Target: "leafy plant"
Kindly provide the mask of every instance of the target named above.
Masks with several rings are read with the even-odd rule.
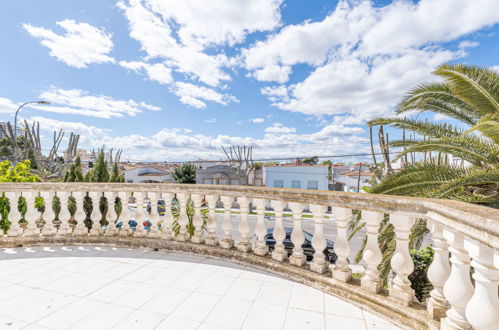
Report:
[[[193,202],[189,199],[187,203],[186,210],[187,218],[188,216],[187,231],[189,238],[193,236],[195,232],[195,227],[193,223],[194,213],[195,215],[195,210]],[[180,214],[180,206],[178,201],[175,197],[172,202],[171,210],[174,218],[172,225],[172,230],[177,237],[180,232],[180,225],[178,221]],[[206,222],[208,215],[208,208],[202,208],[201,211],[203,222],[201,230],[206,230]]]
[[[410,253],[412,259],[414,263],[414,271],[409,275],[409,279],[411,282],[411,286],[415,291],[416,296],[419,301],[422,302],[428,297],[433,287],[427,276],[427,271],[433,260],[434,252],[431,246],[427,245],[425,248],[417,250],[411,250]]]
[[[191,184],[196,183],[196,169],[195,165],[188,163],[186,163],[181,166],[174,169],[173,178],[177,183],[184,183]]]

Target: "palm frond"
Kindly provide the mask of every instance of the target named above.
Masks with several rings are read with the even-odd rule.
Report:
[[[442,124],[438,124],[432,123],[427,120],[422,121],[420,120],[415,120],[407,118],[378,118],[370,121],[369,124],[370,126],[379,125],[390,125],[398,128],[412,131],[428,137],[436,138],[445,137],[455,137],[463,135],[464,131],[449,124],[444,123]]]
[[[452,196],[452,194],[466,186],[482,186],[488,184],[499,184],[499,167],[488,169],[471,169],[465,174],[454,179],[443,185],[435,191],[435,197],[440,198],[448,198]]]
[[[450,90],[461,99],[472,106],[481,115],[499,113],[499,93],[498,89],[499,83],[499,74],[494,70],[483,67],[470,65],[454,64],[442,64],[434,73],[446,79],[447,84]]]
[[[466,133],[469,133],[474,131],[478,131],[485,136],[489,138],[497,144],[499,144],[499,114],[489,114],[482,117],[474,126],[469,129]]]

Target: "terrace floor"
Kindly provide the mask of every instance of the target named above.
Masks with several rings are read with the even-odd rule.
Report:
[[[257,269],[206,257],[149,250],[137,250],[87,246],[83,247],[44,247],[0,249],[0,329],[9,329],[180,329],[184,330],[193,329],[300,329],[399,329],[387,321],[344,301],[315,289],[284,279]]]

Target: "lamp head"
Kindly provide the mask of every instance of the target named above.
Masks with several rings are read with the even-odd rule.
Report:
[[[48,105],[51,103],[47,101],[39,101],[36,103],[41,104]]]

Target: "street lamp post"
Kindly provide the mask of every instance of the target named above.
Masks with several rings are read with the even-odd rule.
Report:
[[[30,102],[26,102],[20,105],[15,114],[14,130],[14,148],[13,152],[14,158],[14,165],[17,164],[17,149],[15,146],[16,144],[17,146],[17,118],[18,114],[22,107],[23,107],[28,104],[42,104],[46,105],[50,104],[50,102],[44,101],[28,101]]]

